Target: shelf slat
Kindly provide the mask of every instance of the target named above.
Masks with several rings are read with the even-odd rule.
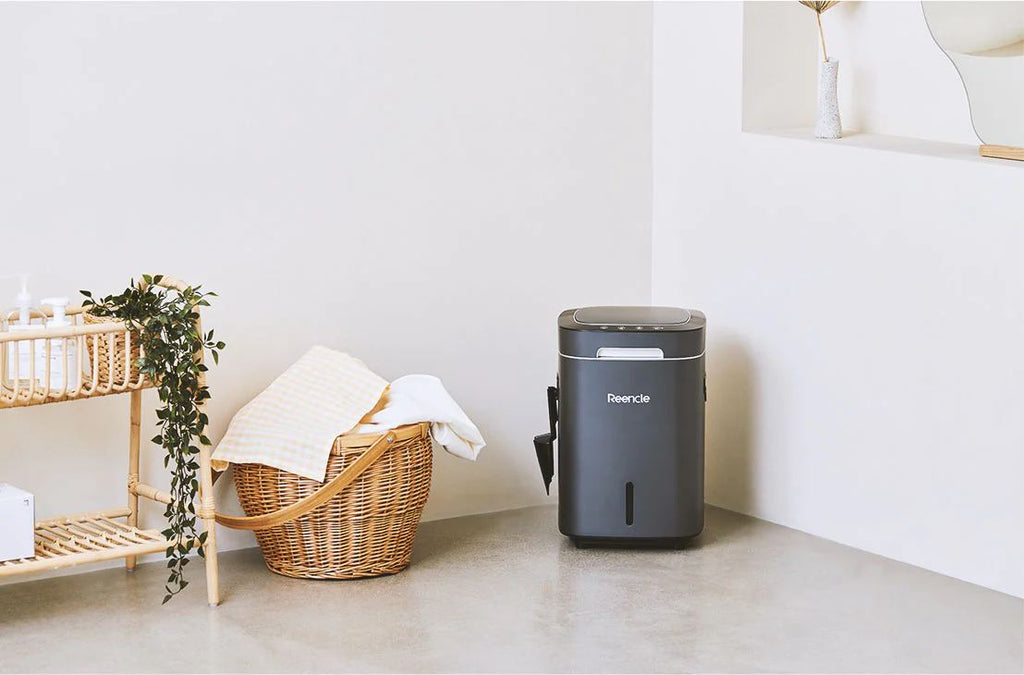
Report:
[[[35,529],[35,557],[5,562],[0,562],[0,577],[58,569],[82,564],[165,551],[170,544],[158,530],[142,530],[117,522],[111,519],[128,515],[129,510],[123,508],[51,519],[38,522]]]
[[[139,381],[130,383],[108,384],[93,386],[91,381],[87,380],[75,390],[71,390],[65,393],[55,391],[51,392],[40,389],[29,394],[26,387],[16,392],[0,385],[0,409],[24,407],[77,400],[82,400],[152,388],[152,384],[147,378],[143,378]]]

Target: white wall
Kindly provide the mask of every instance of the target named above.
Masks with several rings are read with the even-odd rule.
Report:
[[[654,220],[653,301],[702,308],[709,317],[708,499],[712,503],[1007,592],[1024,596],[1024,497],[1019,484],[1024,471],[1024,357],[1019,349],[1024,340],[1024,222],[1019,211],[1024,165],[973,162],[742,133],[743,6],[731,3],[656,4],[654,12]],[[923,63],[913,39],[888,62],[897,72],[903,62]],[[963,121],[967,106],[932,110],[947,130]],[[843,76],[858,78],[857,65],[841,54]],[[878,100],[872,114],[885,117],[889,108]],[[952,69],[940,52],[932,67]],[[921,26],[909,23],[900,29],[917,34]],[[940,78],[938,71],[922,74],[923,79]]]
[[[476,464],[439,454],[427,517],[436,518],[545,502],[530,438],[547,428],[544,392],[556,369],[555,319],[561,308],[590,303],[647,303],[650,293],[650,6],[638,4],[87,4],[0,4],[0,172],[1,274],[30,271],[36,296],[122,289],[133,274],[165,272],[220,292],[206,321],[229,346],[211,377],[213,436],[220,437],[232,413],[310,346],[319,343],[355,354],[388,379],[411,372],[436,373],[479,425],[490,444]],[[127,397],[0,412],[0,478],[36,493],[40,517],[123,504],[127,431]],[[228,548],[252,544],[251,535],[226,532],[221,540]],[[155,451],[145,466],[153,483],[166,483]],[[238,509],[231,488],[217,490],[226,510]],[[0,282],[0,298],[14,297],[15,282]]]

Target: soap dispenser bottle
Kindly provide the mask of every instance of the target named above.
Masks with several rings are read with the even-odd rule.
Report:
[[[33,379],[39,384],[44,376],[44,372],[38,367],[44,357],[45,340],[34,340],[34,355],[32,341],[19,341],[7,343],[5,378],[13,387],[16,382],[18,387],[30,387]],[[21,275],[21,291],[16,295],[17,321],[12,323],[11,319],[15,311],[10,312],[7,316],[8,328],[11,332],[20,332],[38,330],[43,327],[40,323],[32,324],[33,314],[43,317],[42,313],[31,307],[32,298],[27,287],[27,275]]]
[[[55,337],[47,339],[50,344],[49,357],[49,387],[51,391],[75,390],[79,383],[79,372],[77,341],[75,337]],[[69,301],[67,297],[50,297],[42,300],[42,304],[50,307],[52,316],[47,322],[46,328],[60,328],[70,326],[72,322],[67,318],[66,311]],[[46,370],[46,354],[44,349],[39,364],[43,368],[44,378]]]

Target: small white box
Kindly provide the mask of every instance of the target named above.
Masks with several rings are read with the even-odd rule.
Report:
[[[0,562],[34,557],[34,536],[35,522],[34,499],[33,495],[6,483],[0,483]]]

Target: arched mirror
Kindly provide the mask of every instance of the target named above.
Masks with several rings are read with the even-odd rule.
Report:
[[[974,129],[982,143],[980,152],[984,156],[1024,160],[1024,2],[1012,1],[966,0],[947,1],[922,1],[925,17],[933,38],[954,64],[965,86]]]

